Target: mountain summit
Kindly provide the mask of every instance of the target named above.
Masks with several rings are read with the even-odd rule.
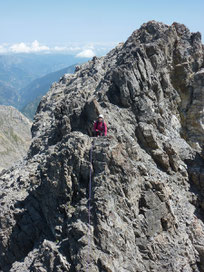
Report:
[[[204,51],[200,33],[192,33],[182,24],[174,23],[170,26],[153,21],[143,25],[131,35],[125,43],[121,43],[104,57],[100,58],[95,57],[87,63],[77,67],[74,74],[65,75],[42,99],[35,116],[32,131],[33,140],[26,160],[17,167],[1,175],[0,238],[0,271],[79,271],[102,272],[187,271],[204,271],[204,214],[203,210],[204,154],[203,146],[204,140]],[[108,125],[108,137],[91,138],[92,123],[97,117],[98,113],[102,113]],[[92,176],[91,198],[90,202],[91,224],[89,225],[88,201],[90,172]]]

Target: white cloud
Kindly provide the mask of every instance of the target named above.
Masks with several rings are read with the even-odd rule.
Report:
[[[70,47],[68,47],[67,50],[70,51],[77,51],[82,50],[82,48],[78,46],[73,46],[75,47],[72,46]]]
[[[66,51],[67,48],[65,47],[55,46],[53,49],[53,51],[61,52]]]
[[[85,58],[90,58],[94,56],[95,56],[95,54],[93,50],[91,49],[86,49],[82,51],[77,54],[76,57]]]
[[[43,45],[36,40],[35,41],[31,43],[27,43],[23,42],[12,44],[4,43],[0,44],[0,54],[13,53],[64,53],[74,55],[77,57],[82,58],[90,58],[96,55],[99,56],[104,55],[117,44],[112,42],[107,43],[99,42],[86,42],[82,43],[76,42],[69,42],[62,44],[55,44],[51,46]]]
[[[30,48],[24,43],[23,42],[21,43],[15,44],[10,47],[10,50],[15,53],[28,53],[30,52]]]
[[[36,39],[30,46],[25,43],[21,42],[22,43],[13,44],[15,45],[10,46],[10,48],[9,48],[11,52],[16,53],[29,53],[45,51],[49,51],[50,48],[49,47],[44,45],[40,45],[40,44]]]
[[[0,45],[0,54],[6,53],[7,52],[7,48],[3,45]]]
[[[82,48],[78,46],[68,46],[70,47],[64,46],[53,46],[55,47],[51,48],[52,51],[63,52],[71,52],[78,51],[82,50]]]
[[[31,48],[34,52],[45,51],[49,50],[49,47],[44,45],[40,45],[38,41],[36,40],[32,43],[32,47]]]

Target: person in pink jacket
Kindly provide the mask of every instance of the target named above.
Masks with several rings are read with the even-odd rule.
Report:
[[[101,113],[98,117],[98,119],[94,124],[94,136],[98,137],[99,136],[107,136],[107,126],[105,122],[104,121],[104,117]]]

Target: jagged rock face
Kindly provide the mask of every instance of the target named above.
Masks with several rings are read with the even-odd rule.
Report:
[[[30,145],[31,141],[31,126],[32,124],[26,117],[13,107],[0,105],[0,173],[3,169],[7,169],[20,160],[26,155]]]
[[[144,25],[133,33],[126,43],[120,44],[105,57],[93,60],[77,68],[74,75],[65,75],[58,84],[54,84],[49,92],[41,101],[32,128],[33,140],[27,159],[19,167],[1,176],[1,189],[3,193],[1,200],[0,223],[1,228],[0,235],[0,270],[5,271],[81,271],[105,272],[146,271],[204,271],[204,258],[203,189],[204,173],[203,136],[204,52],[199,33],[192,33],[183,25],[175,23],[170,26],[152,21]],[[91,127],[99,112],[104,114],[108,127],[108,137],[93,139],[91,135]],[[90,168],[92,175],[91,227],[88,223],[88,197]],[[90,149],[93,159],[90,164]]]

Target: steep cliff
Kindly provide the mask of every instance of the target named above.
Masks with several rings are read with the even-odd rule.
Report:
[[[203,200],[204,164],[203,144],[204,140],[204,52],[200,33],[192,33],[183,25],[175,23],[170,26],[153,21],[143,25],[131,35],[124,44],[120,44],[103,58],[96,58],[77,68],[75,74],[64,76],[58,84],[54,84],[46,96],[41,100],[32,128],[33,140],[26,160],[17,167],[1,176],[0,188],[2,192],[0,211],[0,270],[5,271],[89,271],[93,272],[196,271],[204,271],[204,204]],[[108,138],[91,138],[91,127],[99,112],[104,114],[108,127]],[[90,228],[88,222],[88,213],[89,181],[90,169],[92,173],[91,221]],[[94,158],[90,164],[90,154]]]
[[[10,106],[4,106],[0,105],[0,171],[8,168],[15,164],[20,160],[26,155],[30,145],[31,141],[31,127],[32,123],[23,115],[19,111],[14,108]]]

